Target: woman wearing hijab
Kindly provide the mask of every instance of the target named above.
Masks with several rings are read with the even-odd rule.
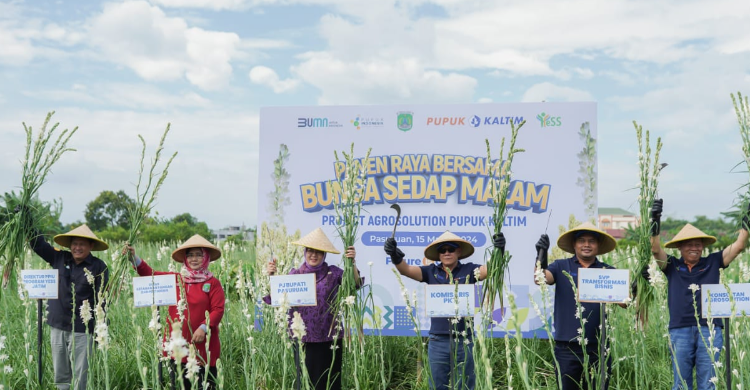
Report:
[[[164,275],[177,275],[178,281],[178,299],[183,295],[180,289],[184,287],[184,295],[187,302],[187,312],[179,313],[178,306],[169,306],[169,335],[172,330],[172,323],[180,322],[180,314],[183,314],[182,329],[182,337],[195,347],[200,368],[198,375],[198,388],[203,388],[202,383],[205,378],[205,366],[208,366],[209,375],[208,380],[210,389],[215,389],[216,367],[216,362],[220,355],[219,324],[224,314],[225,294],[220,282],[208,269],[209,263],[221,257],[221,251],[207,240],[196,234],[176,249],[172,254],[172,259],[183,265],[179,273],[154,271],[148,264],[137,256],[133,247],[128,245],[127,249],[132,256],[137,273],[141,276]],[[186,371],[187,356],[181,360],[183,377]],[[190,381],[184,378],[185,388],[191,388]],[[175,381],[173,369],[171,374],[173,386]],[[210,340],[206,339],[210,329]],[[205,345],[208,340],[208,353]],[[204,313],[208,312],[208,320]],[[169,337],[165,334],[165,341]]]
[[[313,273],[316,275],[317,306],[294,306],[289,312],[290,322],[294,312],[298,312],[303,320],[306,328],[306,335],[301,338],[302,346],[305,352],[305,366],[315,390],[341,390],[342,349],[340,348],[343,329],[335,330],[338,326],[334,309],[339,287],[342,283],[344,270],[325,261],[327,253],[340,254],[327,237],[320,227],[313,231],[293,244],[304,247],[304,261],[299,268],[290,270],[289,275]],[[356,253],[354,246],[349,246],[344,254],[354,265]],[[274,259],[267,264],[267,273],[272,276],[278,271]],[[354,277],[358,287],[363,282],[355,265]],[[270,295],[263,298],[267,305],[271,303]],[[297,371],[298,375],[301,371],[298,365]],[[298,364],[300,359],[294,359]]]

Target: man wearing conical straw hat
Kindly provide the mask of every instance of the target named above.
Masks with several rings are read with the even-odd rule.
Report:
[[[431,284],[472,284],[487,278],[487,266],[469,262],[463,263],[459,261],[473,255],[475,248],[470,242],[447,230],[424,249],[424,257],[436,262],[425,266],[414,266],[403,262],[405,255],[398,247],[394,238],[388,238],[384,246],[385,252],[390,256],[390,260],[396,267],[400,274],[416,281]],[[473,347],[471,325],[462,320],[455,323],[452,318],[439,318],[431,317],[430,338],[428,349],[428,357],[431,371],[430,388],[439,390],[448,389],[451,382],[451,372],[455,372],[454,389],[474,389],[475,381],[474,364],[472,352]],[[504,252],[506,242],[503,233],[498,233],[493,238],[493,246]],[[451,332],[456,332],[459,336],[451,336]],[[451,338],[456,345],[451,346]]]
[[[554,315],[555,332],[554,337],[555,341],[554,354],[559,366],[559,377],[562,390],[586,388],[587,379],[583,377],[584,369],[585,353],[588,357],[589,368],[599,366],[599,347],[598,343],[601,323],[601,307],[600,303],[586,302],[577,303],[577,298],[570,280],[566,274],[570,275],[577,289],[579,270],[583,268],[605,268],[610,269],[615,268],[601,261],[596,257],[610,252],[616,248],[616,239],[587,221],[563,233],[557,240],[557,247],[574,256],[564,259],[558,259],[549,264],[547,254],[550,244],[549,237],[544,233],[535,246],[539,257],[534,281],[538,284],[543,281],[550,285],[555,285]],[[609,376],[611,359],[607,359],[607,376]],[[578,304],[583,312],[578,314]],[[608,378],[605,382],[605,388],[608,388]],[[543,270],[543,275],[537,272]]]
[[[668,283],[668,305],[670,317],[669,330],[672,355],[673,377],[673,390],[693,389],[693,369],[695,371],[698,390],[716,389],[710,378],[717,376],[713,364],[719,360],[719,352],[723,346],[722,323],[719,319],[714,319],[715,331],[712,338],[706,319],[696,320],[696,313],[700,318],[702,312],[701,297],[698,291],[702,284],[720,284],[720,269],[728,267],[735,258],[745,249],[748,237],[748,224],[750,209],[745,211],[736,241],[724,249],[702,257],[704,249],[716,242],[716,238],[706,234],[690,224],[685,225],[673,239],[665,244],[665,248],[676,248],[680,253],[680,258],[667,255],[660,242],[660,220],[663,208],[663,199],[656,199],[651,210],[652,222],[652,252],[657,263],[666,276]],[[709,352],[704,343],[710,342],[716,348],[714,353]]]
[[[50,327],[51,350],[54,372],[54,381],[57,389],[64,390],[72,389],[83,390],[87,387],[88,357],[92,351],[95,320],[94,310],[98,301],[98,293],[107,285],[109,274],[107,265],[100,259],[92,255],[92,251],[108,250],[108,245],[102,241],[84,224],[67,233],[54,236],[54,242],[70,250],[55,250],[40,234],[31,240],[30,245],[36,254],[58,271],[58,299],[47,300],[47,321]],[[82,312],[86,305],[91,309],[88,313]],[[89,321],[83,321],[87,316]]]

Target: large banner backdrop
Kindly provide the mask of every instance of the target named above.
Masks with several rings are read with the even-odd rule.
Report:
[[[289,232],[299,231],[303,235],[321,226],[340,251],[344,249],[335,229],[336,217],[326,184],[337,177],[334,152],[348,152],[353,142],[355,156],[362,158],[371,147],[368,177],[371,181],[360,222],[356,264],[372,288],[375,308],[365,322],[371,331],[378,322],[384,335],[416,336],[389,259],[383,250],[383,242],[392,234],[396,213],[389,205],[397,202],[403,210],[396,238],[409,264],[424,265],[424,247],[447,229],[472,242],[477,249],[472,256],[461,261],[483,264],[491,246],[492,209],[486,189],[487,138],[490,143],[492,160],[499,159],[501,140],[506,137],[505,154],[510,140],[511,123],[526,122],[519,132],[515,146],[526,150],[514,156],[507,215],[502,228],[507,240],[507,250],[512,256],[506,280],[507,292],[514,295],[518,310],[515,320],[521,322],[524,335],[546,337],[541,319],[531,305],[531,299],[542,305],[539,289],[533,280],[536,241],[546,230],[554,246],[561,229],[567,228],[572,217],[579,221],[596,219],[597,202],[596,103],[535,103],[493,104],[295,107],[267,107],[260,110],[259,222],[281,219]],[[406,288],[418,296],[417,312],[422,333],[426,336],[430,325],[424,306],[425,285],[404,278]],[[510,309],[495,307],[492,317],[499,323],[492,331],[501,336],[508,325],[504,315]],[[269,206],[272,195],[286,193],[288,200],[281,213]],[[277,166],[280,150],[289,151],[283,167]],[[274,172],[282,168],[289,174],[282,180],[275,180]],[[328,264],[340,265],[341,256],[328,255]]]

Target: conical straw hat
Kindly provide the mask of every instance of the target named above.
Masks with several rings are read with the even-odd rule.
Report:
[[[424,252],[424,256],[428,259],[435,261],[439,261],[439,256],[438,249],[442,243],[451,242],[457,244],[461,249],[461,253],[459,260],[471,256],[474,252],[474,247],[471,243],[448,231],[446,231],[425,248]]]
[[[195,234],[176,249],[172,254],[172,259],[177,262],[183,263],[185,259],[187,250],[193,248],[206,248],[209,252],[210,261],[214,261],[221,257],[221,251],[206,239],[198,234]]]
[[[561,234],[557,241],[557,246],[566,252],[575,255],[575,248],[574,244],[576,239],[576,233],[581,232],[591,232],[598,235],[599,246],[598,248],[597,255],[603,255],[615,249],[617,245],[615,238],[598,228],[590,222],[585,222]]]
[[[711,245],[717,241],[715,237],[706,234],[689,223],[684,226],[676,236],[670,241],[665,244],[665,248],[678,248],[681,242],[689,240],[698,238],[702,239],[705,247]]]
[[[107,250],[110,246],[95,236],[88,226],[84,224],[74,229],[67,233],[57,235],[53,238],[54,242],[64,247],[70,248],[71,242],[73,238],[83,238],[91,240],[93,243],[92,251],[100,251]]]
[[[313,249],[324,252],[335,254],[340,254],[341,252],[337,250],[328,238],[324,232],[321,228],[317,228],[300,239],[291,243],[293,244]]]

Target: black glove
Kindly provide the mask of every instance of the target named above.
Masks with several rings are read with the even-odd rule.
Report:
[[[547,269],[548,265],[548,250],[550,246],[549,236],[546,234],[542,234],[538,242],[536,243],[535,247],[537,251],[537,256],[536,261],[540,262],[540,267],[543,269]]]
[[[398,265],[402,262],[405,255],[397,246],[395,239],[391,237],[387,239],[384,245],[384,251],[391,257],[391,261],[394,265]]]
[[[663,199],[655,199],[652,206],[651,211],[651,236],[658,236],[660,233],[660,220],[662,215],[663,207]]]
[[[747,231],[750,231],[750,202],[748,202],[748,207],[744,215],[743,215],[741,228]]]
[[[500,253],[504,254],[506,242],[506,240],[502,232],[500,232],[492,236],[493,246],[498,249],[499,249]]]

